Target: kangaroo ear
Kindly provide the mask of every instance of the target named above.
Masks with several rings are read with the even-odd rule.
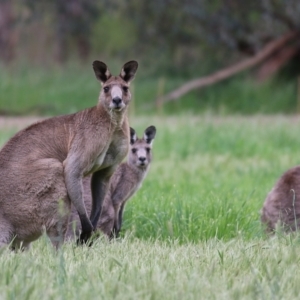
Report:
[[[147,128],[146,129],[144,133],[144,139],[148,144],[152,144],[153,141],[155,137],[156,133],[156,127],[154,126],[150,126]]]
[[[121,71],[120,76],[122,79],[128,83],[129,83],[134,79],[136,71],[137,71],[138,67],[138,63],[135,61],[130,61],[125,64],[124,65]]]
[[[130,144],[132,145],[136,142],[137,138],[137,137],[136,133],[134,129],[130,127]]]
[[[100,61],[94,61],[93,63],[93,67],[96,77],[102,84],[106,82],[111,76],[111,74],[106,64]]]

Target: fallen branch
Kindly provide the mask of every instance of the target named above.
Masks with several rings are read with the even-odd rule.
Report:
[[[296,55],[300,50],[300,46],[298,45],[290,45],[292,46],[287,46],[283,48],[277,53],[273,55],[264,62],[262,64],[257,74],[257,78],[260,80],[264,80],[274,74]]]
[[[292,31],[287,33],[278,39],[269,43],[261,50],[254,56],[236,64],[227,68],[221,70],[211,75],[193,80],[186,83],[177,89],[167,94],[156,99],[156,103],[160,103],[173,101],[179,98],[183,95],[189,92],[194,89],[198,89],[203,87],[208,86],[228,78],[238,73],[256,65],[263,61],[276,51],[277,51],[284,46],[289,42],[295,38],[299,33],[298,31]]]

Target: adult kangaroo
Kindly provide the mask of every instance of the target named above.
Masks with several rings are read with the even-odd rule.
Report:
[[[71,203],[76,207],[81,223],[82,229],[79,241],[86,243],[98,221],[101,211],[102,203],[108,187],[108,181],[116,168],[127,155],[130,136],[127,115],[127,108],[131,98],[129,86],[134,77],[139,64],[135,61],[127,62],[123,67],[119,76],[112,76],[105,63],[98,61],[93,61],[93,67],[96,77],[101,82],[102,87],[97,105],[74,114],[59,116],[36,123],[19,132],[7,142],[0,152],[0,246],[12,243],[12,247],[27,247],[30,242],[38,238],[45,230],[55,248],[62,242],[67,229]],[[92,211],[88,217],[83,198],[82,178],[91,174]]]
[[[130,150],[128,156],[127,161],[120,164],[112,176],[110,180],[109,188],[103,203],[102,212],[96,227],[100,229],[106,235],[111,238],[118,236],[121,229],[124,208],[126,203],[136,192],[141,186],[149,170],[152,160],[152,149],[153,141],[156,135],[156,130],[155,126],[148,126],[144,132],[143,138],[138,138],[134,129],[130,127]],[[80,233],[80,229],[78,215],[73,206],[67,234],[67,238],[72,238]],[[87,210],[91,211],[92,198],[90,188],[90,177],[85,177],[83,180],[84,192],[84,199]]]

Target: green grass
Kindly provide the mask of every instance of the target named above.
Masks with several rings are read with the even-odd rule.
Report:
[[[241,235],[248,238],[260,236],[259,210],[266,195],[282,172],[293,165],[299,164],[298,151],[300,144],[298,136],[299,120],[280,117],[231,118],[186,116],[178,118],[155,118],[150,121],[140,120],[143,125],[137,124],[140,133],[149,123],[156,124],[158,132],[154,147],[155,160],[144,187],[137,196],[138,200],[133,206],[129,206],[126,212],[128,216],[124,225],[132,231],[140,238],[156,237],[164,239],[169,238],[176,239],[181,242],[195,242],[216,237],[227,240]]]
[[[145,128],[153,123],[157,128],[157,135],[154,144],[154,159],[149,173],[141,189],[126,206],[121,240],[109,243],[100,238],[92,247],[78,247],[68,242],[56,254],[46,236],[34,243],[29,251],[22,253],[13,253],[4,248],[0,256],[1,275],[0,280],[0,299],[193,299],[296,299],[299,294],[299,258],[300,236],[277,236],[269,239],[263,234],[259,219],[259,213],[266,195],[280,175],[289,168],[300,163],[299,151],[300,147],[299,129],[300,119],[296,117],[272,116],[240,117],[221,117],[207,114],[199,117],[187,114],[177,117],[145,117],[131,118],[131,124],[140,136]],[[0,132],[1,145],[13,134],[13,130],[2,130]]]
[[[71,113],[96,104],[100,87],[94,75],[91,64],[85,66],[67,65],[63,69],[52,66],[41,69],[23,66],[10,70],[1,67],[0,74],[0,114],[37,115],[47,115]],[[265,114],[282,113],[294,113],[297,109],[296,80],[285,81],[281,80],[259,83],[249,78],[244,74],[218,84],[188,93],[179,100],[165,104],[163,108],[164,112],[170,114],[184,114],[188,112],[192,114],[203,114],[203,112],[213,112],[221,115],[240,114],[250,114],[261,113]],[[154,75],[148,75],[141,65],[132,88],[134,101],[132,108],[137,114],[156,113],[155,99],[160,94],[165,94],[180,86],[189,79],[184,78],[154,77]],[[118,74],[121,67],[112,67],[113,74]],[[195,74],[194,78],[200,75]]]
[[[67,70],[59,69],[51,69],[48,73],[46,69],[40,70],[36,70],[31,73],[29,69],[21,69],[7,73],[2,70],[0,74],[0,88],[1,92],[0,101],[0,111],[9,114],[50,115],[62,113],[72,113],[85,108],[96,104],[99,90],[99,86],[91,68],[82,75],[81,70],[75,67]]]
[[[108,244],[104,241],[96,242],[91,248],[83,247],[78,248],[70,244],[66,245],[56,254],[47,241],[43,240],[38,241],[31,250],[26,253],[11,253],[5,250],[1,255],[0,299],[167,299],[297,299],[300,291],[298,281],[299,277],[299,240],[288,237],[278,239],[263,241],[256,238],[250,242],[246,242],[241,239],[234,239],[225,243],[215,239],[195,244],[180,245],[176,242],[172,243],[160,242],[153,240],[143,241],[136,239],[126,238],[121,241]]]

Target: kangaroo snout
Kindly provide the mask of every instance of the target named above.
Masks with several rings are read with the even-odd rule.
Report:
[[[146,158],[147,157],[139,157],[140,164],[143,165],[145,164]]]
[[[123,90],[127,87],[123,87],[123,88],[118,85],[116,85],[111,88],[111,103],[110,107],[115,110],[121,110],[126,106],[123,100],[123,97],[126,97],[126,95],[124,95]]]
[[[123,100],[119,97],[116,97],[112,99],[112,101],[115,106],[115,107],[119,107],[121,105],[122,101]]]

